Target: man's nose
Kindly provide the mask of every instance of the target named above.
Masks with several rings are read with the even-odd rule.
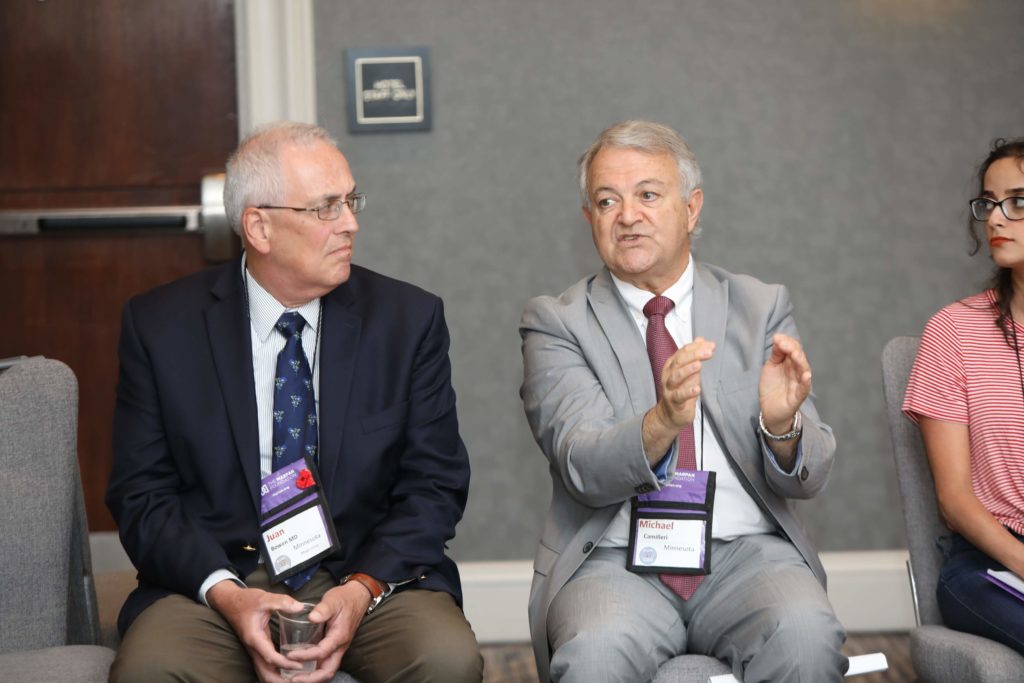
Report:
[[[643,219],[642,206],[635,202],[629,199],[624,199],[621,205],[620,221],[625,225],[630,226],[634,225]]]
[[[342,208],[342,213],[334,223],[335,231],[340,233],[345,232],[356,233],[359,229],[358,219],[355,214],[347,204]]]

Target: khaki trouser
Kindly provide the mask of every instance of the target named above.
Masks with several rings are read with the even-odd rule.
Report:
[[[394,594],[363,620],[349,649],[342,659],[341,668],[363,683],[394,681],[480,682],[483,664],[474,634],[452,597],[448,593],[411,589]],[[120,683],[146,683],[162,681],[189,681],[197,683],[250,683],[257,679],[250,657],[227,622],[217,612],[181,595],[171,595],[155,602],[138,617],[125,635],[110,673],[110,681]],[[321,570],[302,588],[293,593],[282,584],[269,586],[265,570],[259,568],[245,580],[248,586],[291,595],[300,601],[316,602],[337,583],[328,572]],[[276,645],[277,639],[276,623],[271,623],[271,634]]]

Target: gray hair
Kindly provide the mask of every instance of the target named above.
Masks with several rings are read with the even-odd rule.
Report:
[[[683,137],[670,127],[660,124],[639,120],[631,120],[618,123],[604,130],[578,160],[578,177],[580,196],[584,207],[590,209],[589,184],[589,172],[592,161],[604,147],[627,148],[651,154],[669,154],[676,160],[681,181],[683,198],[687,199],[694,190],[701,187],[701,172],[695,156]]]
[[[241,217],[245,208],[265,204],[281,203],[284,190],[278,154],[282,147],[289,144],[308,146],[320,142],[325,142],[337,147],[337,141],[323,128],[313,124],[285,121],[267,124],[257,128],[244,138],[227,162],[224,190],[224,203],[227,220],[236,234],[241,234]]]

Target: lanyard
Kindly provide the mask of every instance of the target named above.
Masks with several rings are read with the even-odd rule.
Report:
[[[704,446],[705,422],[705,417],[702,403],[698,397],[697,408],[700,413],[700,425],[701,427],[700,432],[699,449],[698,470],[704,470],[703,464]]]

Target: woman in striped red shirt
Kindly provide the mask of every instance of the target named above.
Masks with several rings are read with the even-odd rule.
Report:
[[[996,267],[990,289],[942,308],[927,324],[908,384],[903,411],[920,425],[935,484],[940,510],[953,534],[940,575],[937,596],[946,626],[994,639],[1024,653],[1024,604],[984,578],[986,569],[1010,570],[1024,577],[1024,368],[1022,362],[1024,339],[1024,138],[997,142],[979,169],[979,196],[971,201],[970,230],[976,253],[984,238]]]

